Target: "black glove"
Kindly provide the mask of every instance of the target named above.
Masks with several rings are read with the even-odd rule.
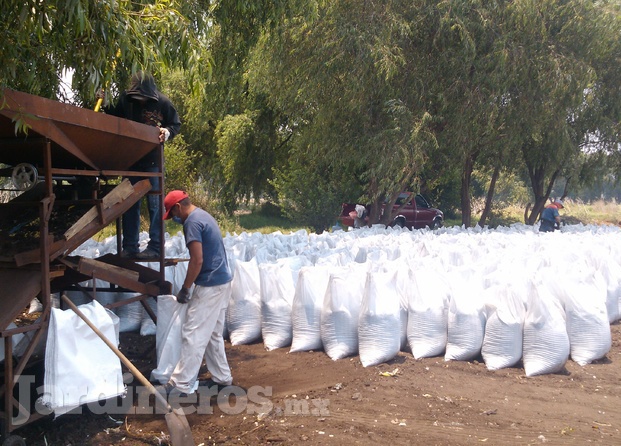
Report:
[[[184,287],[183,286],[177,294],[176,297],[178,303],[185,304],[189,302],[191,295],[190,297],[190,292],[188,288]]]

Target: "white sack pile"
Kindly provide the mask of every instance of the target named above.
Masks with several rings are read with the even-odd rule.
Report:
[[[570,357],[580,365],[605,357],[611,346],[609,324],[621,318],[621,230],[613,226],[565,226],[561,232],[539,233],[537,227],[518,224],[493,230],[485,229],[442,228],[436,231],[375,227],[315,235],[307,232],[227,235],[224,240],[234,273],[233,294],[227,314],[227,327],[232,344],[262,341],[268,350],[289,347],[291,352],[323,349],[333,360],[358,355],[365,367],[388,361],[401,350],[410,351],[415,358],[442,356],[447,360],[472,360],[481,356],[490,370],[523,365],[528,376],[560,371]],[[166,240],[167,256],[184,258],[187,254],[181,233]],[[166,278],[173,283],[173,293],[179,289],[188,265],[183,262],[166,270]],[[109,245],[89,245],[93,257],[106,253]],[[90,256],[83,250],[79,255]]]

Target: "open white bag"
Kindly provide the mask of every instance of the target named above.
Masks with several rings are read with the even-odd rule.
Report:
[[[125,393],[120,360],[115,354],[79,316],[72,311],[52,308],[50,318],[45,359],[44,393],[40,401],[54,411],[56,416],[64,414],[81,405],[122,395]],[[115,329],[115,315],[107,310],[96,301],[78,306],[86,317],[110,340],[119,344]]]
[[[167,383],[179,360],[181,351],[181,329],[186,317],[188,305],[178,303],[174,295],[160,295],[157,300],[158,310],[158,320],[156,332],[157,367],[151,373],[151,380],[163,384]]]

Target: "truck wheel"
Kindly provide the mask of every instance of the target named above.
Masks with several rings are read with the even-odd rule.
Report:
[[[398,218],[400,219],[396,219],[393,224],[393,227],[397,227],[402,228],[405,226],[405,222],[403,218]]]
[[[442,219],[438,218],[435,218],[432,223],[431,228],[432,230],[441,228],[443,225]]]

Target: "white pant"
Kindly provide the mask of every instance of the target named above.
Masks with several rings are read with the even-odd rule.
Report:
[[[221,384],[228,385],[232,384],[232,377],[226,356],[224,341],[222,336],[225,318],[225,314],[231,294],[231,282],[223,285],[211,287],[195,286],[190,300],[188,304],[186,320],[182,328],[182,341],[180,358],[170,378],[170,382],[179,390],[190,394],[194,386],[204,356],[206,363],[214,381]]]

